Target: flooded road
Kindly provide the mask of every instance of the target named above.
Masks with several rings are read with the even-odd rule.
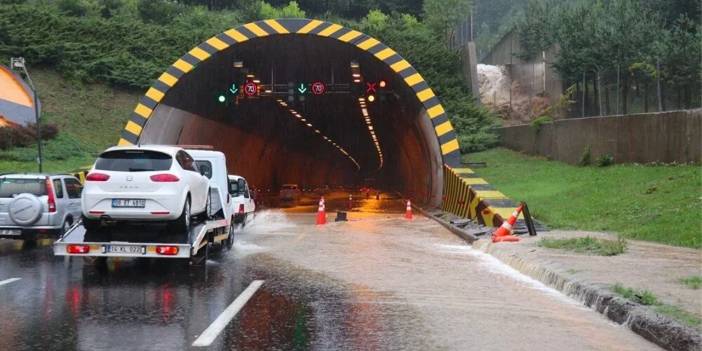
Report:
[[[478,252],[434,222],[418,215],[412,222],[402,219],[403,204],[387,199],[387,204],[369,199],[356,202],[347,222],[333,222],[333,213],[327,226],[315,226],[313,211],[296,206],[259,211],[254,222],[238,232],[234,249],[213,255],[205,268],[184,268],[169,261],[110,260],[104,265],[53,257],[49,240],[32,245],[0,240],[0,279],[21,278],[0,286],[0,349],[98,350],[103,349],[166,350],[199,349],[191,345],[254,280],[264,282],[205,350],[655,350],[656,346],[555,291],[512,270],[490,256]]]

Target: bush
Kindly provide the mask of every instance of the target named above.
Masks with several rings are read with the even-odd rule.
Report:
[[[145,22],[160,24],[165,24],[171,21],[181,12],[182,8],[177,2],[166,0],[139,0],[137,7],[140,18]]]
[[[602,155],[601,155],[597,158],[596,163],[598,167],[606,167],[611,165],[614,163],[614,159],[612,155],[608,154],[604,154]]]
[[[584,150],[582,154],[578,163],[579,166],[588,166],[592,164],[592,160],[591,147],[589,144]]]
[[[543,115],[538,117],[531,122],[531,127],[534,128],[536,133],[537,133],[541,130],[541,126],[545,124],[548,124],[553,123],[553,118],[547,115]]]
[[[26,147],[36,143],[36,128],[34,124],[31,124],[25,127],[21,126],[15,127],[0,127],[0,150],[6,150],[15,147]],[[53,124],[42,124],[42,140],[47,140],[54,139],[58,133],[58,127]]]
[[[74,16],[85,16],[88,11],[87,5],[81,0],[58,0],[57,5],[60,10],[65,13]]]

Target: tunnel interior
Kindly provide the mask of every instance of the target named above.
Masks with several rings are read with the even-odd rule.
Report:
[[[322,186],[354,186],[369,185],[385,191],[395,191],[423,203],[437,205],[441,202],[442,180],[442,157],[436,134],[423,106],[414,92],[397,73],[370,53],[349,44],[331,38],[302,35],[280,35],[252,39],[218,52],[199,64],[169,89],[150,117],[140,136],[139,143],[210,145],[226,154],[230,174],[243,175],[256,188],[277,190],[282,184],[295,183],[307,189]],[[318,96],[311,91],[313,82],[323,82],[326,90]],[[257,93],[250,97],[245,94],[247,82],[257,84]]]

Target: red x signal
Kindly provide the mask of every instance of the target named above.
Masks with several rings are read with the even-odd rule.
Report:
[[[378,83],[368,82],[366,83],[367,87],[367,93],[370,94],[376,93],[376,84]]]

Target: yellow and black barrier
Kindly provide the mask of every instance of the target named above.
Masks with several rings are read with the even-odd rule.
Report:
[[[488,226],[497,227],[501,226],[504,219],[512,213],[517,205],[516,203],[497,190],[490,186],[488,182],[477,176],[473,170],[469,168],[452,168],[444,164],[444,183],[442,208],[443,210],[464,218],[476,219],[481,224]]]

